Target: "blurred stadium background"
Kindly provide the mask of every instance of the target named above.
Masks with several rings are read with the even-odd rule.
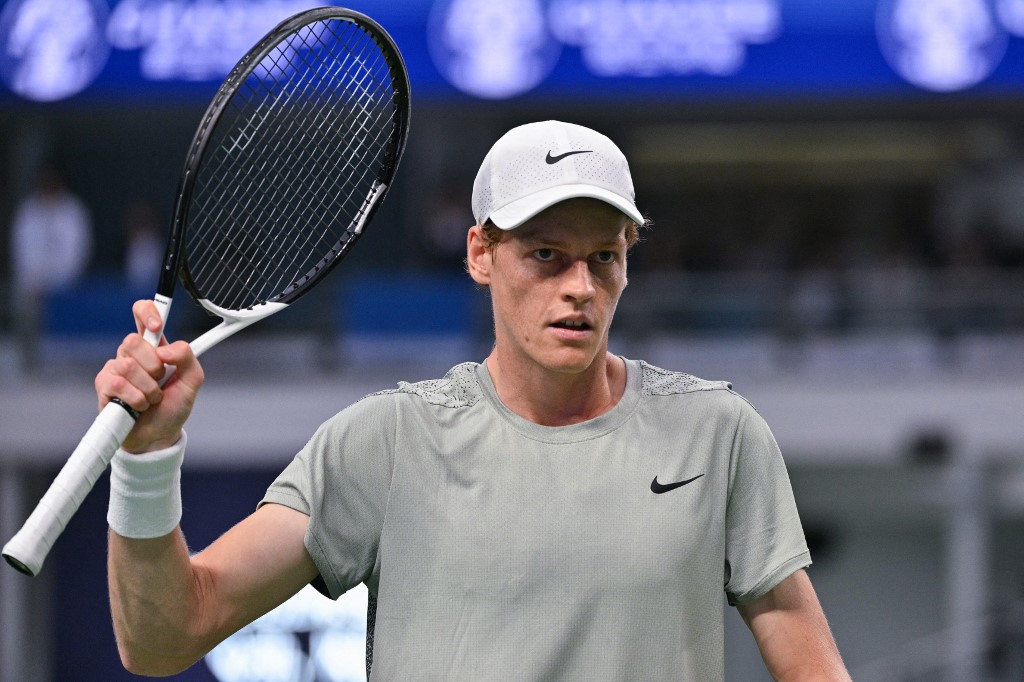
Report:
[[[1024,678],[1024,0],[354,0],[346,5],[373,16],[393,34],[409,63],[414,105],[410,147],[388,204],[351,257],[312,298],[212,351],[204,360],[209,380],[192,421],[184,485],[185,533],[199,549],[253,508],[266,485],[325,417],[372,390],[438,375],[455,362],[485,357],[490,332],[486,299],[460,270],[472,178],[487,148],[507,127],[553,117],[593,126],[616,139],[631,160],[640,208],[656,222],[634,252],[614,334],[614,351],[713,379],[728,379],[763,412],[784,450],[815,561],[811,573],[854,680],[992,682]],[[131,325],[129,302],[152,291],[128,266],[128,227],[152,221],[162,241],[177,176],[198,117],[226,71],[254,40],[286,15],[318,3],[287,0],[6,0],[0,10],[0,532],[5,542],[20,524],[95,414],[91,378]],[[105,593],[105,485],[101,480],[35,580],[0,570],[0,680],[130,680],[117,661]],[[361,680],[365,591],[338,605],[309,594],[235,637],[177,679],[276,682]],[[37,365],[23,366],[17,341],[10,225],[37,172],[54,164],[90,211],[95,243],[85,276],[44,300]],[[741,619],[729,614],[726,671],[730,681],[767,679]],[[172,314],[171,334],[190,339],[210,321],[181,295]]]

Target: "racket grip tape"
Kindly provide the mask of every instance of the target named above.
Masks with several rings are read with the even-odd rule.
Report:
[[[135,415],[120,402],[111,402],[104,407],[95,420],[22,527],[2,549],[3,558],[12,566],[23,573],[33,576],[38,574],[51,548],[109,463],[135,423]]]

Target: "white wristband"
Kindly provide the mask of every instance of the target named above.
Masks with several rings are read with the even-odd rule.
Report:
[[[110,528],[123,537],[142,539],[160,537],[169,533],[178,525],[182,515],[180,488],[180,471],[188,436],[183,432],[178,441],[167,449],[141,454],[131,454],[119,449],[111,461],[110,494],[107,518]]]

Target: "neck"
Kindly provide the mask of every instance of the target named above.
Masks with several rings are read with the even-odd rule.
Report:
[[[559,373],[538,366],[526,371],[509,371],[511,363],[495,349],[487,358],[487,367],[499,398],[506,407],[527,420],[545,426],[565,426],[593,419],[611,410],[624,395],[626,383],[626,368],[622,359],[607,352],[596,359],[585,371],[577,373]]]

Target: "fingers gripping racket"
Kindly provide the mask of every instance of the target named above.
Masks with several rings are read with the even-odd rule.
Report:
[[[402,57],[389,35],[369,17],[344,9],[331,7],[306,11],[281,23],[240,60],[209,104],[191,144],[179,182],[165,260],[154,300],[166,320],[178,276],[193,299],[223,321],[191,343],[196,356],[240,330],[283,309],[316,285],[349,251],[379,207],[393,179],[407,140],[410,111],[409,83]],[[111,402],[101,412],[20,531],[2,548],[3,557],[15,568],[32,576],[38,573],[49,550],[130,431],[138,414],[122,403]],[[160,335],[148,334],[146,339],[156,346]]]

